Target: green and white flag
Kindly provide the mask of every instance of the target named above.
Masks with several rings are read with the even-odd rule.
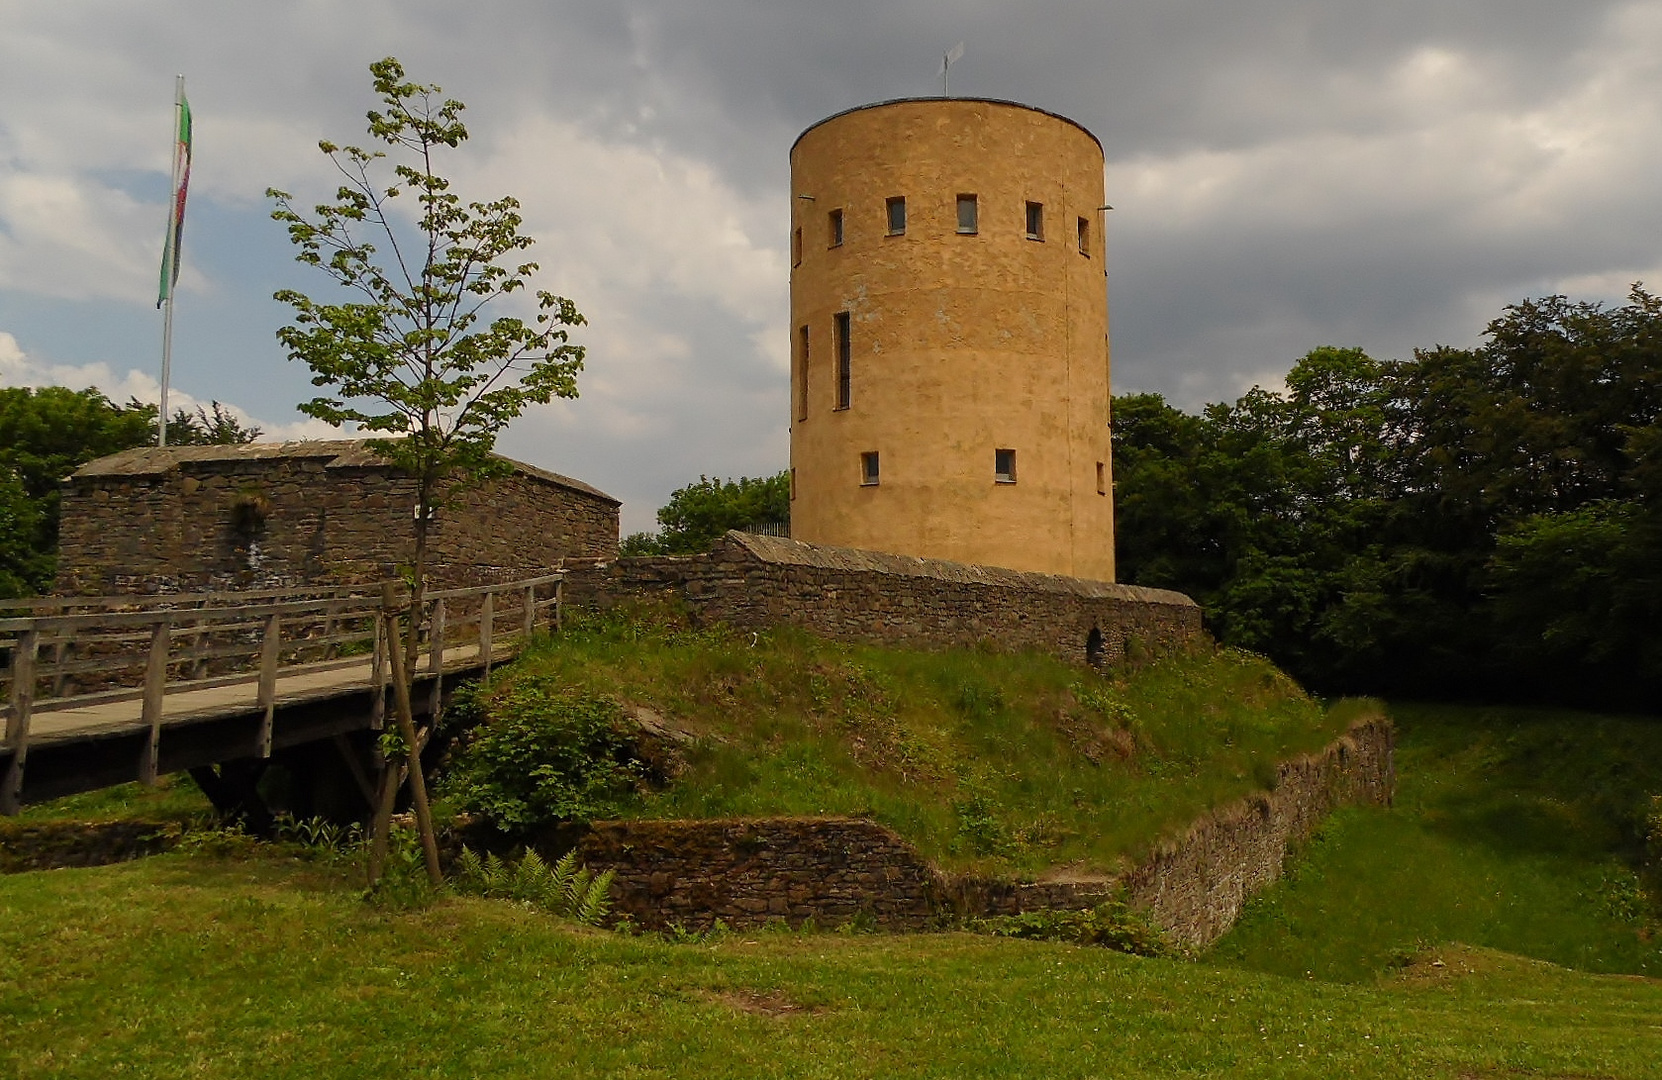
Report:
[[[177,115],[178,121],[172,174],[173,182],[169,222],[162,260],[157,308],[171,300],[179,274],[182,234],[191,161],[191,112],[181,86],[177,98]]]

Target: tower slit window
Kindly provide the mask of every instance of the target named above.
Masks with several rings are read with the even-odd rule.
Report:
[[[837,362],[837,409],[845,410],[851,407],[851,361],[850,312],[838,312],[834,317],[835,343]]]
[[[808,418],[809,386],[809,348],[810,338],[808,325],[799,327],[797,357],[797,402],[796,419],[800,421]]]
[[[861,470],[861,486],[875,486],[879,484],[879,451],[862,452],[860,456]]]
[[[802,259],[803,240],[802,233],[802,229],[799,227],[794,230],[792,242],[793,266],[800,266]]]
[[[978,230],[978,203],[976,194],[958,194],[956,201],[957,233],[967,235],[976,234]]]
[[[1078,217],[1077,222],[1078,251],[1083,255],[1090,257],[1090,223],[1087,217]]]
[[[1107,476],[1106,463],[1100,461],[1096,463],[1096,490],[1099,495],[1107,495]]]
[[[904,196],[897,196],[886,199],[887,231],[890,236],[904,235],[906,231],[906,200]]]
[[[844,241],[844,212],[840,208],[829,211],[828,218],[828,227],[829,241],[828,246],[833,248],[841,246]]]
[[[1029,201],[1025,203],[1026,211],[1025,215],[1026,225],[1026,238],[1040,241],[1044,240],[1043,219],[1043,203]]]

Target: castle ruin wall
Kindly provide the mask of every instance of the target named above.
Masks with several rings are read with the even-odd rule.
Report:
[[[789,624],[833,639],[932,647],[994,647],[1004,651],[1036,650],[1079,664],[1111,665],[1181,649],[1202,638],[1201,611],[1188,597],[1170,591],[814,545],[735,532],[727,535],[708,555],[685,557],[628,557],[608,564],[567,570],[566,602],[603,610],[634,596],[668,595],[683,601],[695,618],[753,629]]]
[[[1362,720],[1322,751],[1281,764],[1273,790],[1254,792],[1202,818],[1177,838],[1161,844],[1119,876],[1087,881],[1014,882],[944,875],[886,826],[864,819],[808,818],[596,822],[547,846],[575,850],[590,869],[614,871],[613,897],[618,910],[643,927],[707,928],[718,920],[736,928],[776,922],[835,926],[859,920],[896,931],[948,926],[955,918],[1011,915],[1034,910],[1089,908],[1119,895],[1181,946],[1204,947],[1225,934],[1238,918],[1247,900],[1278,880],[1287,861],[1331,812],[1345,805],[1390,806],[1394,792],[1394,730],[1383,716]]]

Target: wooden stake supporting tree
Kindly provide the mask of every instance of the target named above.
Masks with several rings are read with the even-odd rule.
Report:
[[[518,201],[507,195],[487,203],[462,201],[435,168],[435,153],[467,140],[460,101],[438,98],[440,87],[408,82],[400,62],[389,57],[370,65],[374,88],[386,110],[368,112],[368,132],[401,159],[388,164],[386,151],[318,143],[344,179],[331,202],[317,205],[311,218],[294,210],[289,193],[270,188],[274,219],[286,224],[299,261],[322,270],[348,294],[340,303],[321,303],[293,289],[275,295],[294,309],[296,322],[276,334],[291,356],[312,368],[312,383],[330,391],[299,406],[306,415],[388,436],[370,446],[416,480],[409,616],[400,651],[398,619],[389,620],[387,642],[401,734],[413,740],[409,706],[425,595],[429,538],[435,510],[461,487],[500,475],[505,467],[492,453],[497,434],[530,405],[575,397],[585,349],[569,341],[569,328],[585,322],[571,300],[537,290],[533,321],[502,314],[482,323],[484,307],[525,288],[538,264],[507,262],[534,242],[522,234]],[[387,830],[397,783],[377,807],[371,874],[384,866]],[[408,766],[418,798],[418,817],[426,812],[418,749],[412,742]],[[415,201],[408,218],[396,212],[402,195]],[[424,825],[424,844],[432,844],[430,821]]]
[[[413,721],[409,675],[400,653],[394,652],[394,687],[400,732],[407,744],[406,759],[413,800],[429,875],[435,885],[443,879],[421,760],[425,739],[418,740]],[[398,622],[396,615],[391,617],[393,636],[397,636]]]

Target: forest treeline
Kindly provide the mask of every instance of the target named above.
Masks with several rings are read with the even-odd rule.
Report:
[[[1489,325],[1481,347],[1419,349],[1411,361],[1378,361],[1355,349],[1317,348],[1293,365],[1282,393],[1255,388],[1235,402],[1185,414],[1154,394],[1121,395],[1112,402],[1118,575],[1123,582],[1181,590],[1203,604],[1209,625],[1221,641],[1266,653],[1315,689],[1427,698],[1469,697],[1544,700],[1655,710],[1662,701],[1662,346],[1662,300],[1635,285],[1625,305],[1605,306],[1555,296],[1513,305]]]
[[[58,511],[62,481],[79,466],[98,457],[139,446],[153,445],[157,439],[157,407],[134,400],[118,406],[97,389],[0,387],[0,599],[32,595],[50,590],[55,572],[59,518]],[[168,441],[174,445],[251,442],[262,434],[259,428],[245,425],[215,400],[209,409],[175,410],[168,424]]]

